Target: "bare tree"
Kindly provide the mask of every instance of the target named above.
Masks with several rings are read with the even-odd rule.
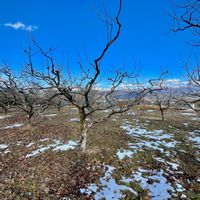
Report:
[[[177,32],[181,31],[190,30],[194,35],[197,39],[197,40],[192,41],[192,45],[196,46],[200,46],[200,40],[199,42],[200,32],[200,1],[198,0],[185,0],[180,3],[176,3],[176,1],[172,1],[173,4],[176,9],[176,11],[174,14],[170,14],[173,19],[175,23],[175,25],[172,31]]]
[[[175,22],[175,28],[173,28],[173,31],[177,32],[189,30],[193,33],[195,39],[193,39],[192,44],[193,46],[198,47],[200,46],[200,1],[198,0],[186,0],[179,4],[173,2],[174,7],[175,6],[176,10],[175,14],[171,15],[173,18]],[[183,93],[181,98],[182,102],[190,108],[199,113],[200,109],[200,67],[198,62],[197,65],[192,69],[191,70],[187,63],[186,65],[185,63],[185,67],[188,79],[188,86]]]
[[[64,96],[56,94],[56,91],[55,91],[51,89],[44,91],[46,93],[44,94],[46,98],[45,97],[46,103],[46,107],[43,109],[46,109],[48,107],[52,107],[56,108],[59,114],[61,113],[61,109],[67,105],[69,104],[68,101],[65,100],[67,99],[62,97]]]
[[[200,66],[198,65],[191,70],[189,70],[187,63],[185,68],[186,68],[188,79],[188,83],[187,87],[183,93],[182,91],[182,94],[181,99],[184,104],[191,109],[198,113],[200,112]]]
[[[8,111],[12,105],[14,105],[15,102],[13,98],[12,97],[12,96],[8,90],[4,88],[2,84],[1,83],[2,81],[0,80],[0,106],[3,110],[5,115],[7,115]]]
[[[107,81],[109,86],[105,89],[101,90],[98,87],[102,80],[101,73],[101,63],[107,53],[118,38],[121,32],[121,24],[119,20],[122,4],[122,0],[120,1],[116,17],[114,18],[106,16],[105,22],[107,26],[108,39],[99,55],[95,58],[93,62],[89,62],[89,67],[83,67],[79,58],[78,63],[80,70],[80,77],[74,77],[69,73],[65,74],[61,69],[54,61],[54,59],[51,55],[52,49],[45,51],[33,40],[34,44],[42,55],[47,61],[48,65],[46,71],[38,71],[34,66],[32,49],[29,47],[25,52],[28,58],[27,68],[29,69],[29,74],[50,88],[56,89],[57,91],[53,97],[60,96],[66,99],[66,101],[78,109],[80,121],[80,125],[79,146],[84,152],[86,149],[87,134],[89,128],[98,123],[106,121],[115,114],[122,113],[127,111],[153,89],[160,89],[160,83],[158,79],[149,81],[149,86],[145,87],[137,81],[137,76],[126,72],[116,71]],[[126,88],[126,96],[132,95],[132,99],[119,98],[120,94],[120,88]],[[103,117],[99,113],[105,112]]]
[[[164,87],[166,88],[162,88],[162,91],[153,91],[152,94],[155,98],[156,105],[158,105],[162,120],[164,123],[165,119],[164,116],[164,112],[169,109],[170,106],[171,96],[172,98],[171,89]]]
[[[27,114],[28,118],[29,126],[31,123],[31,119],[34,114],[40,109],[41,109],[39,93],[39,89],[37,85],[33,83],[29,83],[22,78],[24,77],[17,77],[8,66],[3,66],[0,70],[0,72],[4,78],[1,81],[1,90],[3,91],[8,91],[6,92],[10,94],[4,97],[8,98],[7,99],[7,101],[11,101],[20,109]],[[3,93],[6,94],[5,92]]]

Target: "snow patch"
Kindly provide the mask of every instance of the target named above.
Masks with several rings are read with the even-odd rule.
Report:
[[[196,113],[184,112],[180,113],[182,115],[192,116],[196,116]]]
[[[29,154],[26,155],[26,159],[27,158],[39,155],[39,154],[44,152],[52,148],[53,148],[53,151],[64,151],[68,150],[73,149],[78,145],[77,143],[71,140],[66,143],[67,144],[62,144],[60,140],[54,140],[54,143],[50,144],[46,146],[42,145],[38,146],[39,148],[33,151]],[[35,143],[31,143],[26,146],[27,147],[29,147],[33,145]]]
[[[33,145],[35,144],[32,142],[26,145],[27,148],[28,146],[28,148],[32,146]]]
[[[9,145],[4,144],[0,144],[0,149],[4,149],[3,150],[9,147],[7,146]]]
[[[0,119],[5,119],[9,117],[11,117],[11,115],[3,115],[5,116],[0,116]]]
[[[190,118],[194,121],[200,121],[200,118],[196,117],[195,117]]]
[[[127,190],[131,192],[135,195],[137,196],[138,195],[136,191],[129,187],[124,185],[119,185],[112,176],[112,174],[115,169],[114,167],[110,166],[106,166],[107,169],[104,176],[100,178],[100,183],[98,187],[96,184],[92,184],[90,185],[85,189],[80,189],[81,192],[86,194],[91,195],[91,191],[95,193],[94,199],[97,200],[103,200],[101,199],[109,200],[113,199],[118,200],[126,196],[120,191],[127,191]]]
[[[155,112],[157,110],[146,110],[146,112]]]
[[[42,116],[49,117],[54,117],[58,115],[56,114],[47,114]]]
[[[148,170],[140,168],[139,168],[137,172],[134,173],[134,180],[138,182],[143,189],[145,189],[149,190],[149,195],[150,195],[152,200],[163,200],[170,199],[171,197],[171,195],[169,191],[174,192],[174,190],[172,186],[163,175],[163,170],[158,171],[156,170]],[[151,183],[149,183],[149,180],[151,180]],[[145,176],[143,175],[144,173],[145,175]],[[149,174],[149,176],[146,175]]]
[[[132,151],[128,150],[120,149],[116,154],[119,159],[121,160],[125,158],[125,157],[132,158],[132,155],[135,153]]]
[[[78,118],[73,118],[68,121],[72,122],[79,122],[81,120]]]
[[[39,140],[41,142],[48,141],[50,139],[48,138],[44,138]]]
[[[75,149],[78,144],[78,143],[71,140],[69,141],[65,144],[60,145],[53,149],[53,151],[66,151],[71,149]]]
[[[131,111],[130,111],[126,114],[135,116],[136,115],[135,112]]]
[[[1,127],[0,129],[8,129],[21,127],[23,124],[21,123],[15,123],[17,124],[8,125],[10,126]]]
[[[160,162],[164,163],[168,165],[174,170],[178,170],[178,169],[180,165],[179,164],[167,161],[166,160],[159,157],[154,158],[159,162]]]
[[[165,148],[174,148],[178,142],[173,140],[172,135],[164,133],[164,131],[162,130],[157,130],[149,131],[145,129],[138,126],[136,127],[130,126],[132,125],[126,123],[121,126],[122,129],[126,130],[126,133],[131,136],[138,140],[137,142],[133,143],[129,143],[129,146],[130,148],[135,150],[135,152],[142,151],[143,151],[143,148],[147,148],[160,151],[161,153],[165,153],[166,155],[170,155],[170,152],[165,150],[167,149]]]
[[[129,135],[137,137],[142,137],[140,136],[148,137],[150,139],[162,140],[163,139],[170,139],[172,136],[168,134],[164,134],[164,131],[162,130],[157,130],[149,131],[145,129],[138,126],[136,127],[132,127],[132,126],[128,124],[125,124],[120,127],[125,130],[126,130]]]
[[[196,147],[200,148],[200,130],[194,130],[193,132],[189,132],[189,140],[193,142]]]
[[[26,155],[26,158],[32,157],[37,155],[49,149],[51,147],[46,146],[48,147],[44,147],[40,146],[40,148],[36,150],[31,152],[31,153]]]

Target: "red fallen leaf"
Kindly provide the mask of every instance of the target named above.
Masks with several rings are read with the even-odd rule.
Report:
[[[170,182],[174,182],[174,180],[173,176],[166,176],[166,179]]]
[[[22,156],[17,159],[20,161],[25,160],[25,156]]]
[[[84,196],[81,198],[84,200],[90,200],[91,198]]]

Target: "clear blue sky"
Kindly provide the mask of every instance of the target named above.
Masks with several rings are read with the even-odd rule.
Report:
[[[77,63],[77,57],[80,56],[84,60],[86,55],[91,61],[99,53],[102,48],[106,38],[106,27],[99,18],[105,6],[111,15],[115,12],[118,5],[118,0],[37,0],[20,0],[16,1],[10,0],[1,0],[0,13],[0,59],[4,59],[16,70],[22,65],[25,59],[23,49],[27,47],[31,34],[35,38],[40,45],[44,47],[51,47],[55,49],[55,55],[59,62],[63,59],[65,63],[69,62],[74,74],[78,70]],[[124,68],[131,71],[136,67],[145,78],[155,77],[162,69],[168,69],[171,73],[171,78],[179,78],[182,73],[182,61],[186,61],[191,52],[196,52],[193,48],[186,43],[193,38],[190,32],[173,33],[168,31],[172,26],[172,20],[162,11],[165,10],[171,12],[171,7],[168,0],[155,0],[151,1],[147,0],[139,1],[127,0],[123,0],[123,6],[121,15],[122,31],[120,37],[106,57],[103,63],[104,73],[107,69],[120,68]],[[24,23],[25,27],[13,28],[10,26],[18,22]],[[28,31],[30,24],[32,29],[37,29],[32,32]]]

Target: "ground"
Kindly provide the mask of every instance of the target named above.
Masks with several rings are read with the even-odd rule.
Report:
[[[28,127],[26,117],[23,113],[17,112],[11,112],[6,116],[0,115],[0,199],[14,199],[18,200],[33,199],[104,199],[108,200],[113,199],[151,199],[155,200],[176,199],[200,199],[200,125],[200,116],[189,110],[178,111],[174,110],[169,110],[165,113],[166,119],[165,123],[161,121],[159,111],[154,108],[146,107],[136,107],[122,115],[118,115],[106,122],[97,125],[90,129],[88,137],[88,144],[86,153],[81,153],[77,148],[79,122],[76,109],[69,107],[65,107],[60,115],[53,109],[37,115],[33,118],[32,125]],[[102,115],[107,114],[102,112]]]

